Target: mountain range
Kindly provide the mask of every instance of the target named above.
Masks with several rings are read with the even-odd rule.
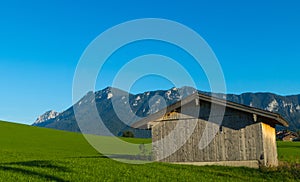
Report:
[[[134,129],[127,126],[140,119],[158,111],[166,106],[176,102],[193,93],[198,92],[208,95],[212,93],[198,91],[190,87],[174,88],[167,90],[162,90],[150,91],[138,94],[132,94],[116,88],[109,87],[96,92],[89,92],[79,100],[75,105],[60,113],[53,111],[49,111],[39,117],[33,124],[35,126],[51,128],[76,132],[81,132],[76,121],[74,110],[81,112],[82,117],[90,121],[96,120],[98,118],[91,118],[89,112],[85,112],[94,104],[102,121],[112,134],[116,136],[121,136],[124,131],[132,131],[136,137],[150,137],[152,133],[148,130],[142,130]],[[289,123],[289,130],[300,130],[300,95],[282,96],[271,93],[244,93],[239,95],[233,94],[213,94],[217,97],[241,104],[281,114]],[[91,127],[84,133],[99,134],[96,128]],[[278,130],[283,128],[277,127]]]

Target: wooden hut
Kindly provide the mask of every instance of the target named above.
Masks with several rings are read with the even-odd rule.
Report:
[[[177,102],[158,112],[151,115],[140,121],[133,124],[132,127],[138,128],[151,129],[152,133],[153,156],[156,161],[184,164],[205,165],[218,165],[241,166],[253,167],[266,166],[278,166],[275,125],[289,126],[287,122],[280,115],[270,112],[231,102],[197,93],[187,97],[181,101]],[[203,141],[208,144],[203,147],[199,147]],[[221,123],[214,120],[220,120],[221,116]]]
[[[283,136],[282,140],[285,141],[293,141],[296,137],[297,139],[298,135],[294,133],[291,132],[287,133],[287,134]]]

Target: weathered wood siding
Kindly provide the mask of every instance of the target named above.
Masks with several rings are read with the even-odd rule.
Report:
[[[276,137],[275,132],[275,128],[268,125],[264,123],[262,123],[263,142],[264,152],[264,156],[263,165],[266,166],[277,166],[278,164],[277,152]]]
[[[255,115],[234,109],[226,108],[221,124],[213,121],[208,121],[209,115],[211,119],[222,117],[219,112],[211,113],[211,103],[205,102],[192,102],[177,110],[167,114],[159,120],[152,122],[152,135],[154,160],[166,162],[207,162],[230,161],[258,161],[260,165],[269,166],[275,166],[278,164],[277,157],[277,152],[275,134],[275,128],[260,121],[264,119]],[[208,127],[212,131],[218,131],[211,141],[211,131],[204,136],[204,130]],[[208,142],[208,146],[202,149],[199,148],[200,139]],[[189,133],[192,135],[188,138],[186,138]]]
[[[179,149],[166,158],[159,161],[168,162],[202,162],[225,161],[234,161],[257,160],[263,160],[264,150],[262,140],[261,123],[253,124],[239,130],[235,130],[225,127],[219,132],[208,146],[203,149],[199,149],[198,145],[201,138],[205,140],[208,136],[202,136],[205,127],[209,124],[219,130],[219,125],[208,122],[204,120],[198,119],[195,129],[192,135],[183,146],[178,147],[178,142],[186,132],[190,121],[192,120],[174,121],[170,121],[162,122],[154,126],[152,130],[153,145],[153,153],[156,160],[162,158],[162,153],[172,150],[177,147]],[[178,137],[168,141],[155,143],[155,141],[161,140],[175,127],[178,122],[183,122],[187,126],[182,128],[180,133],[178,133]]]

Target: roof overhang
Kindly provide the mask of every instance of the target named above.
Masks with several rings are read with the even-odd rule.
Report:
[[[208,96],[203,94],[195,93],[165,108],[153,114],[152,114],[145,118],[131,125],[131,127],[136,128],[145,128],[145,127],[149,122],[157,120],[161,118],[166,114],[171,112],[191,102],[197,99],[208,102],[218,105],[230,108],[249,113],[257,115],[265,118],[272,122],[272,124],[277,125],[288,126],[288,122],[280,115],[279,114],[263,110],[240,104],[224,100],[216,97]]]

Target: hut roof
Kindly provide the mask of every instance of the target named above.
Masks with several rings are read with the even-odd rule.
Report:
[[[260,109],[259,109],[244,105],[218,98],[198,93],[195,93],[161,110],[157,112],[152,114],[145,118],[132,124],[131,127],[136,128],[144,128],[147,124],[149,122],[154,121],[161,118],[166,114],[171,112],[197,99],[204,101],[234,109],[248,113],[255,114],[258,116],[264,117],[265,118],[270,122],[275,125],[275,124],[284,126],[288,126],[288,122],[280,115],[279,114]]]

